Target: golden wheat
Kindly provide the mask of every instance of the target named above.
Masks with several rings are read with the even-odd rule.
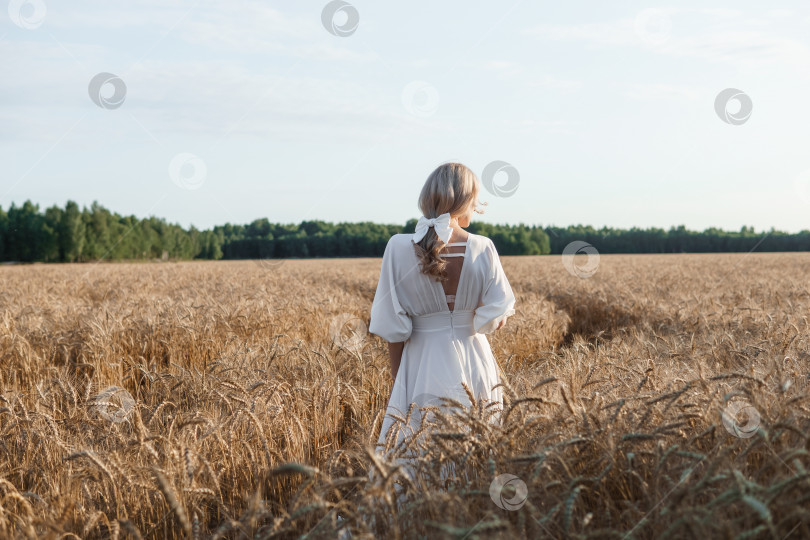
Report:
[[[334,537],[344,532],[356,537],[609,537],[622,538],[739,537],[810,538],[810,420],[808,383],[810,348],[808,254],[602,256],[597,274],[586,280],[570,275],[557,257],[502,257],[517,298],[518,314],[489,339],[504,374],[505,410],[500,413],[480,402],[468,407],[450,401],[424,416],[417,436],[384,454],[371,452],[391,386],[385,342],[363,333],[379,271],[380,259],[292,260],[270,268],[250,261],[4,267],[0,271],[0,536],[30,538]],[[527,489],[490,495],[493,479],[513,474]],[[513,502],[512,510],[499,508],[497,497]],[[729,428],[729,407],[740,413]]]

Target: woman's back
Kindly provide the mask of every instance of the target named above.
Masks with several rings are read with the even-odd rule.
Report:
[[[420,262],[415,252],[412,234],[396,234],[389,240],[383,258],[378,286],[372,306],[369,331],[393,343],[404,342],[401,364],[395,380],[378,444],[385,447],[387,436],[390,444],[416,429],[421,419],[419,408],[444,405],[443,397],[469,404],[466,386],[477,399],[502,403],[498,368],[485,335],[514,313],[515,298],[492,241],[484,236],[469,234],[465,246],[456,284],[450,280],[445,285],[420,271]],[[396,417],[405,418],[411,404],[418,406],[404,432],[389,433],[389,429],[398,422]],[[452,309],[448,306],[446,292],[455,290],[455,302]]]
[[[474,329],[480,333],[488,333],[503,319],[514,313],[513,307],[515,299],[501,265],[495,246],[489,238],[471,233],[467,235],[466,246],[458,246],[452,251],[463,251],[463,256],[452,257],[460,262],[456,281],[453,274],[445,285],[421,272],[412,240],[413,234],[396,234],[390,239],[384,254],[377,296],[373,304],[369,331],[391,342],[405,341],[409,335],[411,318],[443,313],[471,313],[474,319]],[[446,294],[454,294],[454,302],[449,303]]]

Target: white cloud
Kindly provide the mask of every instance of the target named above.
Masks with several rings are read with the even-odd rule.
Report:
[[[293,65],[286,69],[260,70],[224,59],[200,60],[147,60],[121,75],[127,86],[127,98],[121,109],[104,112],[112,119],[132,114],[158,139],[179,134],[207,135],[216,138],[226,135],[260,137],[303,138],[340,133],[342,138],[366,141],[378,137],[395,126],[405,131],[430,124],[412,117],[401,106],[399,89],[370,85],[361,80],[312,75]],[[6,77],[0,78],[0,116],[3,120],[3,139],[49,141],[53,139],[54,118],[64,116],[64,123],[88,111],[97,113],[86,92],[90,76],[54,43],[0,42],[0,55],[14,59],[6,65]],[[90,47],[85,50],[81,44],[66,44],[73,50],[87,56],[99,52]],[[140,137],[143,132],[133,124],[135,134]]]
[[[647,47],[660,54],[681,57],[699,58],[711,62],[725,63],[740,69],[748,69],[778,63],[784,65],[807,65],[810,61],[810,49],[802,40],[784,35],[784,28],[775,28],[773,19],[788,17],[789,12],[769,10],[770,18],[745,15],[738,10],[718,9],[668,11],[671,22],[671,32],[666,40],[649,48],[635,31],[633,18],[625,18],[604,22],[573,24],[541,24],[528,29],[524,33],[546,40],[578,42],[595,46],[628,46]]]
[[[638,40],[634,30],[634,19],[623,19],[616,21],[606,22],[571,24],[565,25],[545,23],[538,25],[526,30],[525,33],[543,39],[558,41],[578,41],[596,44],[623,45],[634,43]]]
[[[739,10],[726,8],[700,8],[692,11],[694,12],[715,17],[716,19],[737,20],[743,16],[743,12]]]
[[[559,134],[574,135],[582,128],[581,123],[577,122],[564,121],[560,120],[537,120],[526,118],[518,123],[517,127],[508,125],[504,125],[504,129],[516,129],[519,133],[536,135],[541,134]]]
[[[544,75],[540,77],[531,79],[527,82],[527,87],[541,87],[550,88],[563,91],[571,91],[580,89],[582,86],[582,81],[560,78],[550,75]]]
[[[481,63],[481,67],[485,69],[499,70],[513,70],[521,68],[518,64],[512,61],[500,60],[492,60]]]
[[[121,112],[134,114],[154,135],[169,133],[220,134],[304,136],[308,129],[320,134],[337,130],[351,138],[371,139],[393,124],[412,125],[416,123],[399,105],[399,89],[391,89],[389,96],[378,85],[341,74],[345,62],[355,65],[375,61],[376,53],[351,49],[346,41],[331,35],[323,28],[316,9],[313,17],[283,13],[257,1],[232,5],[205,1],[190,10],[186,1],[153,2],[149,0],[135,9],[123,2],[95,3],[81,10],[56,7],[49,12],[49,34],[21,34],[14,40],[0,40],[0,57],[4,58],[4,74],[0,81],[0,117],[3,121],[3,139],[47,142],[53,138],[54,118],[64,116],[65,122],[92,107],[87,91],[89,80],[98,70],[109,70],[122,77],[127,85],[127,98]],[[130,27],[149,31],[129,32],[112,44],[104,44],[104,31]],[[312,62],[325,61],[326,67],[313,73]],[[189,51],[176,46],[177,39],[195,47]],[[153,38],[157,27],[165,39]],[[132,65],[132,59],[145,54],[142,60]]]
[[[513,79],[516,83],[528,88],[546,88],[564,91],[579,90],[582,86],[582,82],[578,80],[567,79],[548,74],[538,75],[534,69],[530,69],[520,63],[509,60],[487,60],[478,62],[468,62],[464,64],[471,69],[478,69],[496,72],[499,79]]]
[[[662,53],[680,56],[700,58],[708,61],[732,64],[740,68],[749,68],[777,63],[784,64],[800,64],[810,62],[810,48],[797,40],[771,35],[765,32],[740,30],[690,36],[675,39],[661,49]]]
[[[189,44],[214,50],[218,53],[229,52],[239,55],[270,54],[282,56],[348,60],[360,62],[371,62],[378,57],[373,51],[357,51],[350,48],[358,45],[331,35],[322,27],[318,11],[308,12],[304,15],[284,13],[261,2],[242,2],[238,4],[215,2],[200,2],[189,7],[188,2],[151,2],[139,3],[136,9],[118,2],[101,4],[97,9],[69,10],[53,10],[49,12],[48,23],[59,34],[68,31],[83,30],[99,32],[132,28],[161,29],[162,37],[179,39]],[[145,52],[155,43],[145,42]]]
[[[632,99],[647,100],[664,100],[666,101],[674,99],[699,100],[704,98],[709,92],[696,86],[682,85],[677,85],[658,83],[629,84],[622,93]]]

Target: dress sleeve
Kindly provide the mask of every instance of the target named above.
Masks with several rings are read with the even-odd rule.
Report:
[[[396,286],[397,282],[394,271],[392,237],[385,249],[383,257],[379,281],[371,309],[369,332],[376,335],[392,343],[403,342],[408,339],[412,331],[412,322],[410,316],[400,304]]]
[[[487,334],[495,330],[501,321],[514,314],[515,297],[502,266],[495,245],[490,241],[486,249],[485,254],[489,262],[489,269],[488,278],[485,282],[479,307],[475,310],[474,321],[474,327],[477,333]]]

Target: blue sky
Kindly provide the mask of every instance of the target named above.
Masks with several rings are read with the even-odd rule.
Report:
[[[482,192],[488,206],[481,220],[494,223],[575,224],[739,229],[742,225],[796,231],[810,227],[810,106],[810,6],[802,2],[780,2],[778,10],[753,1],[662,4],[634,2],[352,2],[360,22],[348,36],[332,35],[321,21],[326,1],[259,2],[75,0],[71,2],[4,0],[9,9],[0,9],[0,206],[31,199],[44,207],[71,199],[87,206],[94,200],[121,214],[153,215],[200,228],[267,217],[273,222],[296,223],[308,219],[401,223],[418,216],[417,197],[425,178],[437,164],[454,159],[480,173],[496,159],[511,164],[519,174],[518,189],[511,197]],[[117,108],[100,107],[89,97],[89,82],[102,71],[116,75],[127,86],[123,103]],[[728,88],[737,88],[752,99],[751,115],[738,125],[723,121],[715,109],[716,95]],[[340,11],[333,20],[339,29],[347,15]],[[735,115],[739,103],[732,100],[725,111]],[[113,85],[104,85],[101,97],[110,98]]]

